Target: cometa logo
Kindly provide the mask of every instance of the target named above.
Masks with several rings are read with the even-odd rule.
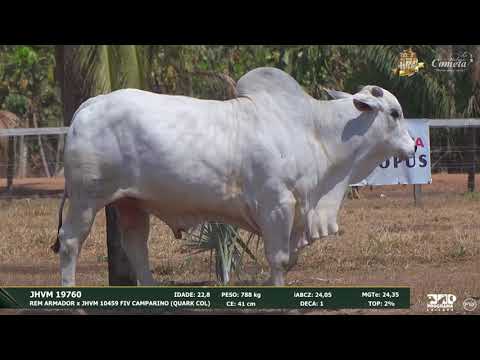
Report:
[[[464,52],[464,53],[460,55],[455,57],[451,57],[450,59],[436,59],[432,60],[432,67],[437,71],[465,71],[474,61],[472,54],[468,52]]]

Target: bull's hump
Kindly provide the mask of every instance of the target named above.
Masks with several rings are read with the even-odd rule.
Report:
[[[239,96],[250,96],[264,92],[272,94],[287,94],[291,96],[299,96],[303,97],[307,95],[297,81],[288,74],[280,69],[268,67],[260,67],[249,72],[240,78],[237,84],[237,91]]]

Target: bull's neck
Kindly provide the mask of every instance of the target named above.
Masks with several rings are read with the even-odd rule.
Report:
[[[360,181],[370,174],[382,160],[373,155],[377,153],[374,148],[375,144],[367,140],[371,129],[370,129],[373,119],[363,118],[359,118],[359,113],[354,107],[351,99],[339,99],[341,100],[321,101],[314,100],[314,125],[315,136],[318,141],[318,146],[323,153],[327,163],[327,172],[334,172],[348,176],[351,183]]]

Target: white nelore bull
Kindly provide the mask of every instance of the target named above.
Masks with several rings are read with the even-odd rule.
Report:
[[[329,93],[337,100],[319,101],[306,94],[295,80],[286,73],[274,68],[258,68],[242,76],[237,85],[238,98],[226,101],[202,100],[188,97],[161,95],[138,90],[126,89],[95,97],[82,104],[75,115],[68,133],[65,150],[65,196],[71,200],[65,221],[60,228],[55,250],[60,252],[61,285],[71,286],[75,284],[75,268],[82,244],[88,235],[97,212],[109,203],[118,210],[123,235],[122,244],[141,286],[154,284],[148,261],[149,214],[153,214],[168,224],[177,238],[185,231],[203,222],[215,221],[233,224],[263,237],[266,257],[271,269],[271,282],[275,285],[284,285],[284,272],[295,262],[298,250],[316,239],[338,232],[337,214],[348,186],[368,176],[380,162],[394,155],[404,158],[414,155],[415,145],[407,130],[401,107],[394,95],[378,87],[366,86],[354,95],[333,91]]]

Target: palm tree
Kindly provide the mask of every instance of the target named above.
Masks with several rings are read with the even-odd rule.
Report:
[[[61,85],[62,97],[64,104],[64,118],[65,126],[69,125],[74,112],[82,102],[88,98],[96,95],[110,92],[114,90],[129,87],[143,89],[150,89],[151,81],[149,76],[151,69],[152,56],[155,46],[117,45],[60,45],[56,47],[57,76]]]

